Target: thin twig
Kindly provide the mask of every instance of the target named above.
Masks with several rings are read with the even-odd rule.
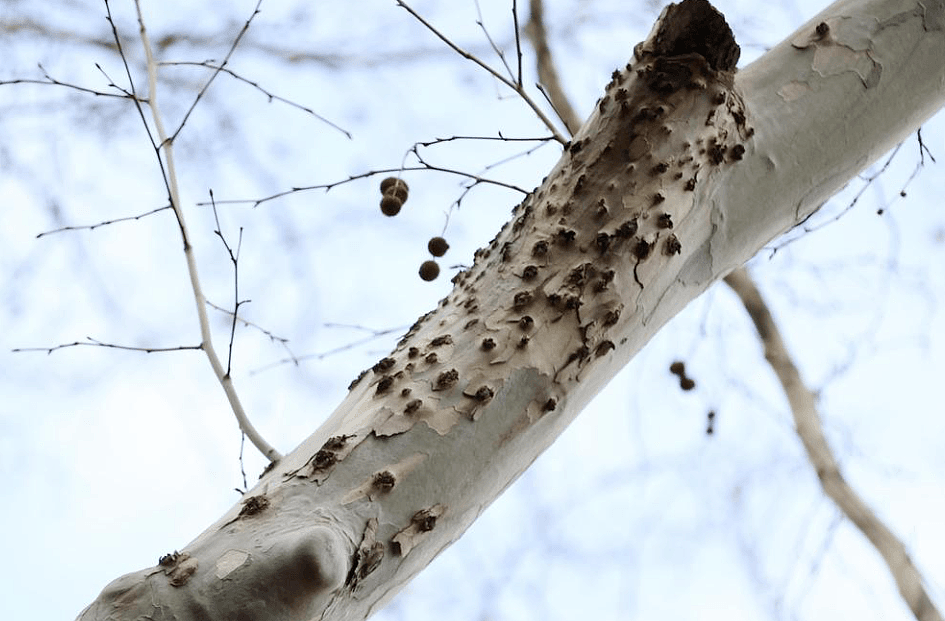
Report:
[[[517,0],[513,0],[512,5],[513,24],[515,36],[515,40],[517,60],[517,74],[516,83],[521,87],[523,83],[523,70],[522,66],[523,60],[523,56],[521,46],[521,40],[517,7]]]
[[[549,136],[532,138],[522,137],[517,138],[503,136],[500,131],[497,136],[467,136],[459,135],[446,138],[436,138],[430,141],[416,143],[417,146],[427,147],[449,142],[461,140],[490,141],[513,142],[546,142],[554,138]]]
[[[291,362],[298,366],[299,362],[309,360],[320,360],[339,353],[350,350],[373,341],[390,334],[402,333],[407,326],[402,326],[381,330],[376,330],[350,325],[328,323],[323,326],[333,328],[350,328],[368,332],[371,334],[363,338],[320,353],[307,354],[296,357],[281,359],[259,368],[251,371],[251,375],[260,372]]]
[[[102,221],[98,223],[90,225],[80,225],[66,226],[61,228],[43,232],[36,235],[36,239],[52,234],[70,231],[85,230],[94,230],[98,228],[118,223],[130,221],[136,221],[146,217],[172,208],[169,204],[138,215],[117,218],[110,220]]]
[[[15,348],[10,351],[15,352],[22,352],[43,351],[49,354],[61,349],[84,346],[90,346],[131,351],[136,351],[150,354],[154,353],[202,349],[201,345],[187,345],[168,347],[149,347],[127,346],[100,341],[91,337],[86,337],[86,341],[78,341],[59,345],[51,347],[37,347]]]
[[[230,376],[223,368],[212,342],[212,336],[206,310],[205,299],[201,288],[194,251],[185,221],[178,188],[174,159],[173,138],[167,138],[157,100],[157,67],[145,25],[139,0],[135,0],[135,4],[139,26],[139,33],[145,53],[149,87],[149,108],[159,140],[159,147],[152,139],[169,193],[170,203],[177,218],[199,321],[203,349],[219,382],[222,386],[241,429],[255,446],[272,462],[281,459],[281,454],[264,440],[250,422],[240,401]],[[116,40],[120,48],[120,41],[113,23]],[[163,150],[163,161],[160,155]]]
[[[556,141],[563,145],[568,143],[566,137],[562,136],[554,124],[527,93],[522,85],[513,82],[474,55],[459,47],[439,31],[402,0],[397,0],[397,4],[406,10],[417,20],[458,54],[480,66],[498,80],[518,94],[552,133]]]
[[[231,248],[222,232],[222,228],[220,224],[212,189],[209,192],[213,213],[216,225],[214,232],[221,240],[234,267],[234,309],[232,313],[231,331],[228,349],[228,355],[226,375],[228,378],[231,374],[232,364],[232,359],[235,337],[235,332],[239,308],[244,304],[250,302],[250,300],[240,300],[238,290],[238,263],[242,240],[243,228],[240,227],[238,243],[235,254]]]
[[[107,97],[127,99],[131,97],[131,94],[121,89],[121,94],[105,92],[71,83],[61,81],[52,77],[41,64],[37,64],[45,79],[25,78],[20,78],[9,80],[0,80],[0,86],[6,85],[27,84],[54,86],[59,86],[75,90],[83,93],[90,94],[100,97]],[[113,83],[108,86],[115,86]]]
[[[883,558],[897,584],[900,594],[918,621],[942,621],[942,615],[935,607],[923,585],[923,577],[909,556],[903,543],[877,516],[843,477],[838,463],[825,438],[820,414],[817,408],[817,397],[804,383],[784,343],[777,326],[760,292],[745,269],[739,268],[725,277],[725,282],[738,295],[754,324],[764,348],[765,357],[778,378],[787,397],[797,431],[824,492],[856,527],[866,536]]]
[[[291,360],[298,366],[298,359],[289,346],[289,338],[281,337],[262,327],[255,323],[249,321],[242,317],[236,315],[231,311],[216,305],[208,300],[205,300],[206,304],[217,311],[224,313],[233,317],[244,326],[256,329],[270,339],[270,341],[279,343],[289,355]]]
[[[279,101],[293,107],[303,111],[340,132],[350,139],[352,138],[352,134],[346,130],[317,113],[312,109],[272,93],[264,88],[256,82],[242,76],[230,69],[225,67],[221,64],[217,65],[209,61],[195,62],[197,61],[165,61],[158,64],[162,66],[198,66],[207,68],[215,71],[224,73],[258,90],[266,96],[270,102],[274,100]]]
[[[184,115],[178,127],[170,137],[171,141],[175,140],[177,136],[183,129],[189,117],[212,83],[229,61],[240,41],[248,30],[253,19],[259,14],[261,5],[263,0],[258,0],[253,12],[244,24],[242,28],[233,41],[231,46],[220,65],[211,75],[207,81],[198,93],[190,107]],[[149,63],[153,62],[152,54],[150,45],[147,50]],[[142,25],[142,32],[144,32],[143,22],[141,22],[140,9],[138,9],[139,21]],[[138,6],[139,0],[136,0],[136,6]],[[149,66],[149,74],[151,73]]]
[[[337,186],[381,174],[400,173],[407,171],[434,171],[452,174],[468,178],[478,183],[494,185],[517,191],[525,195],[529,194],[527,190],[515,185],[492,179],[481,177],[458,170],[429,165],[422,166],[409,166],[376,170],[350,176],[345,179],[325,184],[306,186],[299,186],[261,198],[253,199],[233,199],[216,201],[217,204],[245,204],[252,203],[254,208],[264,203],[298,192],[317,190],[323,190],[328,191]],[[199,202],[197,206],[207,206],[208,202]]]
[[[478,0],[474,0],[478,17],[476,23],[483,32],[490,46],[499,58],[508,73],[510,78],[514,79],[515,77],[505,58],[505,54],[494,41],[485,26]]]

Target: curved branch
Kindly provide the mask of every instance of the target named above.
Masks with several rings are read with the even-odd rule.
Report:
[[[282,455],[262,437],[250,422],[240,401],[228,371],[225,371],[212,343],[212,336],[192,245],[185,222],[178,189],[173,148],[174,136],[168,139],[159,110],[157,98],[157,67],[141,11],[140,2],[136,0],[135,4],[139,23],[139,31],[146,58],[149,87],[149,97],[147,101],[158,137],[156,148],[160,160],[160,150],[163,150],[166,164],[166,181],[170,196],[170,202],[176,216],[183,243],[188,270],[196,304],[202,341],[201,345],[218,380],[222,386],[241,429],[262,454],[273,462],[278,461]]]
[[[889,529],[846,481],[824,435],[815,395],[804,383],[785,346],[777,326],[760,292],[745,269],[738,268],[724,278],[725,282],[739,297],[752,320],[763,344],[765,357],[777,376],[788,399],[797,431],[825,493],[867,538],[882,556],[897,584],[900,594],[918,621],[942,621],[942,616],[933,603],[923,585],[923,578],[898,537]]]
[[[537,55],[537,68],[540,80],[554,109],[572,136],[573,136],[582,125],[582,121],[571,104],[561,85],[548,41],[547,32],[544,21],[544,5],[543,0],[530,0],[530,19],[526,26],[526,33],[531,40]]]

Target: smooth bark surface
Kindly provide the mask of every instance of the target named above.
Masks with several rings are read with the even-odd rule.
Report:
[[[840,2],[736,76],[737,48],[723,19],[702,0],[688,0],[665,11],[647,41],[636,47],[632,63],[616,72],[593,113],[539,188],[521,203],[491,244],[477,252],[474,267],[456,276],[454,291],[414,325],[395,350],[354,382],[348,396],[320,429],[270,469],[242,501],[179,553],[169,554],[155,567],[124,576],[107,587],[80,619],[361,619],[380,607],[448,545],[552,442],[589,401],[664,324],[700,293],[781,233],[805,219],[861,169],[914,130],[945,101],[945,9],[942,2]]]

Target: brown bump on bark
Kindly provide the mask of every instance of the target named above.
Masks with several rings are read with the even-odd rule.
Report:
[[[390,491],[396,484],[396,479],[392,472],[386,470],[375,474],[372,480],[372,487],[378,491],[386,493]]]
[[[435,382],[433,389],[435,391],[439,391],[449,389],[455,385],[459,378],[459,372],[455,369],[450,369],[439,374]]]

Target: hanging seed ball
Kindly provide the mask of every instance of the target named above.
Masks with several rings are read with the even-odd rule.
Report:
[[[392,195],[384,195],[380,202],[380,207],[383,214],[390,217],[397,215],[400,212],[403,202],[398,198]]]
[[[420,277],[425,281],[432,281],[438,277],[440,270],[439,266],[434,260],[427,260],[422,263],[419,270]]]
[[[382,194],[387,195],[394,196],[401,200],[401,202],[406,202],[409,194],[409,188],[406,182],[401,179],[393,177],[388,177],[381,182],[380,187]]]
[[[431,255],[435,257],[441,257],[446,253],[449,248],[449,245],[443,237],[437,236],[430,239],[428,243],[428,249]]]

